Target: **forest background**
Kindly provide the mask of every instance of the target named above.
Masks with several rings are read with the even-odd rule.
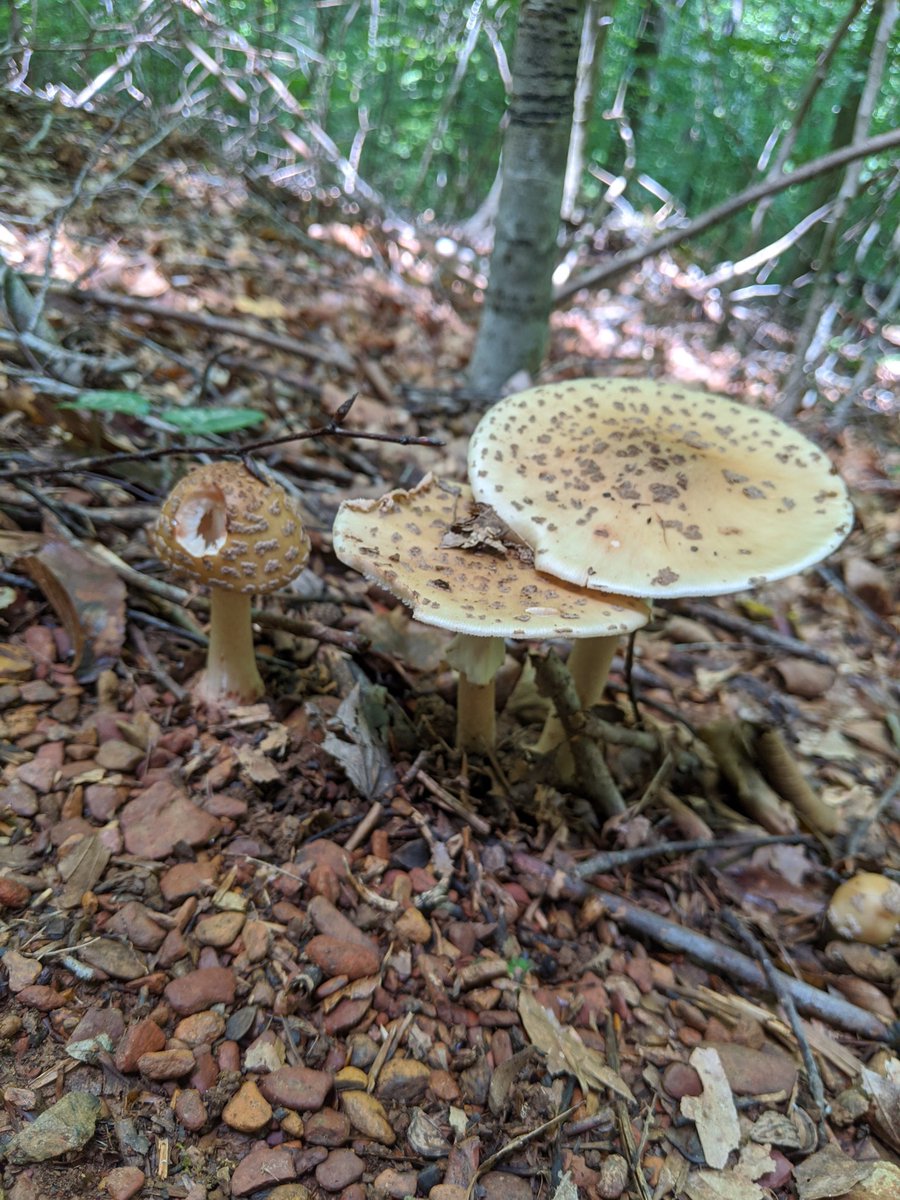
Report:
[[[117,101],[153,111],[161,135],[190,123],[197,160],[211,156],[290,190],[302,204],[305,224],[335,215],[409,223],[456,266],[458,287],[483,285],[499,190],[499,166],[520,5],[492,0],[349,0],[345,3],[108,0],[102,5],[46,0],[26,5],[10,0],[0,19],[7,85],[80,108]],[[571,292],[581,269],[672,230],[753,185],[892,128],[900,111],[895,0],[819,4],[659,2],[655,0],[590,0],[577,6],[583,25],[554,283]],[[788,409],[815,398],[815,367],[858,379],[857,399],[892,348],[860,342],[900,308],[897,279],[900,180],[895,147],[781,191],[716,223],[689,243],[695,295],[714,319],[763,311],[799,331],[799,375],[789,382]],[[876,390],[868,402],[882,409],[891,401]]]

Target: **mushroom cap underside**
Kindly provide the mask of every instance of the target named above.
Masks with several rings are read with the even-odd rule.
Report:
[[[648,597],[725,594],[789,575],[822,559],[842,542],[854,524],[847,489],[826,455],[802,435],[770,414],[694,389],[651,380],[567,380],[507,396],[488,411],[470,438],[469,480],[476,499],[490,506],[533,550],[538,570],[583,586]]]
[[[241,463],[223,462],[197,466],[178,482],[165,501],[149,536],[152,547],[163,561],[204,584],[245,593],[275,591],[297,576],[309,557],[310,544],[296,502],[278,485],[260,480]]]
[[[412,490],[396,490],[378,499],[346,500],[341,506],[333,526],[333,545],[338,558],[383,586],[412,608],[414,616],[422,622],[456,632],[479,636],[539,639],[613,636],[645,626],[650,614],[645,605],[633,599],[592,592],[537,573],[526,550],[523,558],[514,549],[482,551],[443,544],[453,529],[473,515],[471,492],[467,485],[441,482],[429,474]]]

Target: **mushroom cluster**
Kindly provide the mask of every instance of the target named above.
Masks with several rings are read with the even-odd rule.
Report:
[[[481,547],[461,544],[474,539],[460,538],[457,532],[475,513],[468,486],[443,482],[428,474],[413,490],[395,490],[378,499],[346,500],[341,506],[333,526],[333,546],[339,559],[382,586],[411,607],[417,620],[455,633],[447,652],[448,661],[459,671],[457,743],[462,750],[489,751],[495,740],[494,677],[504,658],[504,639],[572,638],[581,640],[584,674],[605,680],[611,649],[620,635],[645,625],[650,611],[638,600],[588,590],[538,573],[534,568],[529,550],[515,539],[506,542],[495,537]]]
[[[209,641],[206,670],[194,688],[194,699],[214,709],[251,701],[264,695],[264,686],[256,664],[251,618],[251,596],[284,587],[301,571],[309,556],[310,544],[295,501],[278,484],[261,480],[240,462],[221,462],[196,467],[178,482],[163,504],[159,517],[149,533],[150,544],[163,562],[210,589]]]

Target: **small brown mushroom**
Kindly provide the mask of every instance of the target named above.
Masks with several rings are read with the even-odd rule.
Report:
[[[209,644],[206,669],[194,688],[194,699],[214,708],[249,702],[263,695],[265,689],[255,661],[251,615],[251,596],[283,587],[298,574],[308,559],[310,545],[295,501],[277,484],[260,480],[240,463],[224,462],[195,467],[177,484],[167,498],[150,533],[150,543],[162,561],[210,588]]]
[[[900,885],[883,875],[871,872],[860,872],[838,887],[832,896],[828,909],[828,919],[836,933],[847,939],[876,946],[884,946],[900,933]]]
[[[334,551],[341,560],[388,589],[411,607],[416,619],[454,632],[447,658],[459,672],[457,739],[460,749],[485,751],[494,745],[494,677],[504,657],[504,639],[586,638],[596,645],[598,669],[608,669],[609,652],[605,643],[614,645],[620,634],[642,627],[650,615],[645,605],[636,600],[589,591],[537,573],[526,547],[493,544],[483,552],[462,546],[452,532],[473,513],[470,490],[466,485],[442,482],[429,475],[414,489],[394,491],[377,500],[351,500],[343,502],[333,526]]]

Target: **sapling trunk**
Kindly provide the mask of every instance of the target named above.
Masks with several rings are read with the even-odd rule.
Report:
[[[256,664],[251,617],[251,595],[213,586],[210,592],[210,612],[209,639],[206,670],[195,689],[196,698],[211,706],[239,702],[250,702],[264,695],[265,688]]]

